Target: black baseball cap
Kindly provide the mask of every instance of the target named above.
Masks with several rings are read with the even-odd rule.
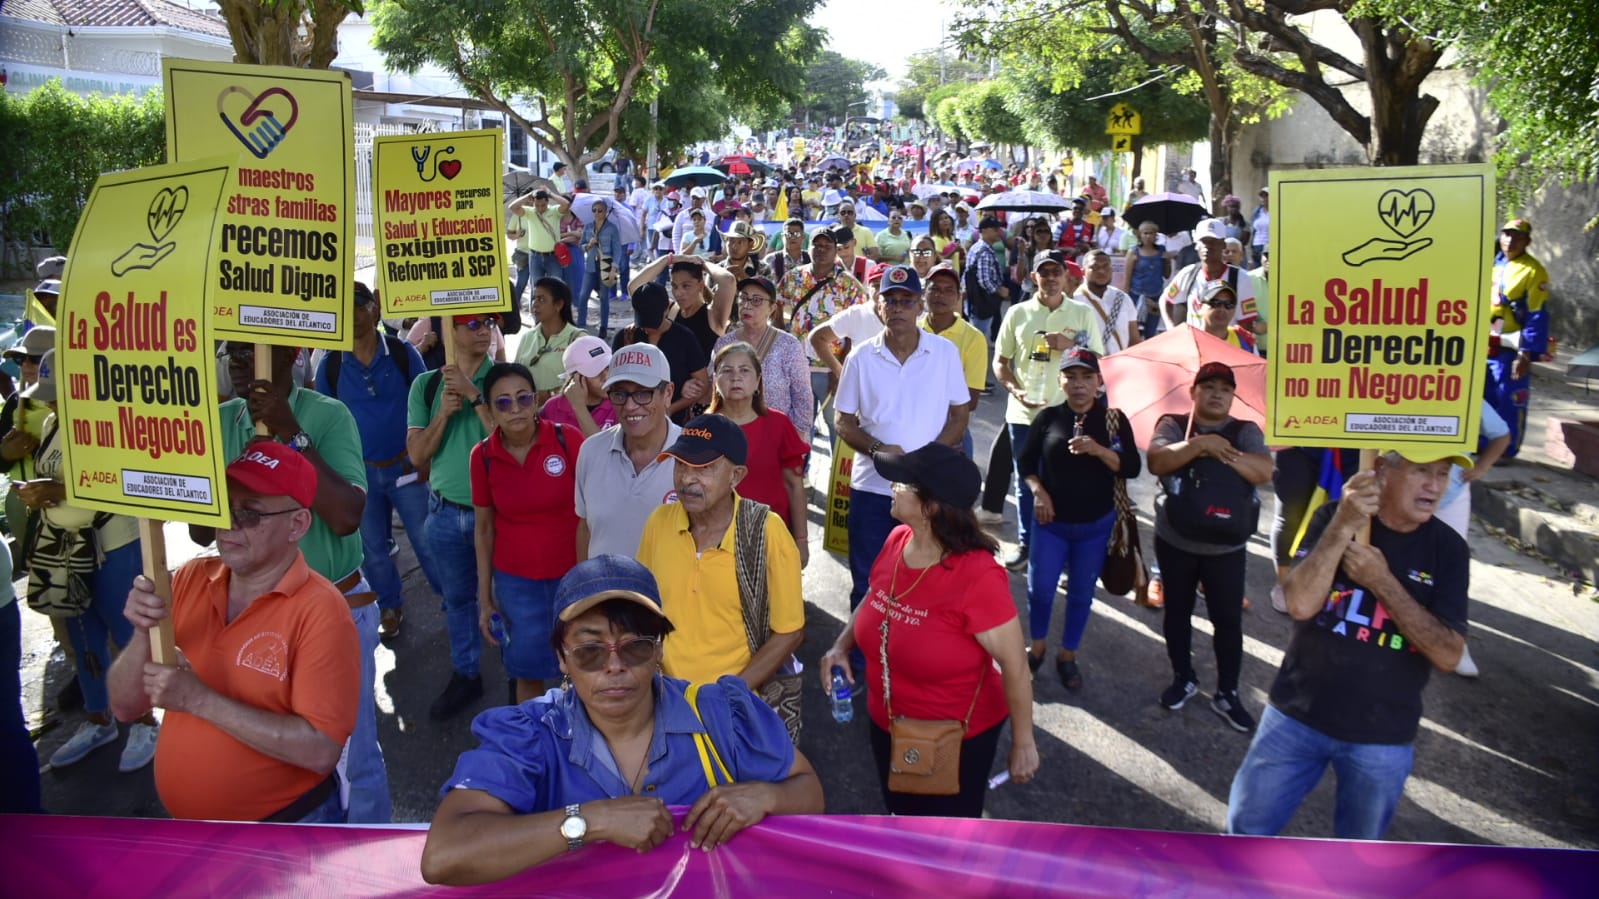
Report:
[[[1236,388],[1236,380],[1232,368],[1225,363],[1213,361],[1201,366],[1195,376],[1194,385],[1210,380],[1222,380]]]
[[[892,482],[911,484],[943,503],[959,509],[970,509],[977,500],[981,491],[982,477],[977,465],[957,448],[939,443],[930,443],[914,451],[903,454],[879,453],[872,460],[876,472]]]
[[[1066,353],[1063,357],[1059,367],[1062,372],[1070,368],[1086,368],[1097,374],[1100,373],[1099,357],[1089,349],[1082,347],[1076,347]]]
[[[772,280],[763,276],[750,276],[737,281],[736,288],[741,291],[748,285],[753,284],[769,294],[774,300],[777,296],[777,288]]]
[[[725,457],[735,465],[744,465],[747,457],[747,440],[740,426],[727,417],[717,414],[703,414],[692,419],[684,426],[678,439],[658,456],[657,461],[664,461],[668,456],[690,466],[698,467],[710,464],[719,458]]]
[[[991,228],[1005,228],[1004,223],[997,218],[992,216],[985,216],[978,222],[978,230],[985,230]]]
[[[662,325],[670,300],[667,290],[656,281],[649,281],[634,290],[630,296],[635,315],[635,324],[643,328],[657,328]]]

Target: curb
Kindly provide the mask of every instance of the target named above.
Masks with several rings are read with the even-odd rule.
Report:
[[[1591,520],[1599,515],[1599,510],[1580,502],[1569,512],[1538,488],[1514,481],[1478,482],[1472,496],[1472,512],[1490,526],[1501,529],[1528,546],[1547,556],[1565,572],[1593,584],[1599,583],[1599,540]]]

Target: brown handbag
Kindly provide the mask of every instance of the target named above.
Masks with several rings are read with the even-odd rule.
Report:
[[[983,683],[983,670],[979,671],[978,686],[964,720],[927,720],[895,717],[892,710],[888,659],[889,615],[885,614],[880,629],[880,649],[885,707],[891,723],[888,787],[891,792],[920,795],[955,795],[960,792],[959,773],[961,747]]]

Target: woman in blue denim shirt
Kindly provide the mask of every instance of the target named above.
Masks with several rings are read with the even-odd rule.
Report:
[[[618,226],[609,220],[610,207],[604,200],[598,200],[592,205],[593,221],[584,226],[580,240],[580,246],[585,255],[587,275],[584,288],[576,305],[577,324],[580,329],[586,329],[588,299],[592,290],[600,293],[600,336],[608,335],[609,306],[617,291],[616,283],[607,284],[602,281],[601,258],[609,258],[613,266],[622,264],[625,248],[621,241]]]
[[[534,700],[481,713],[472,725],[481,746],[461,755],[430,827],[420,868],[429,883],[484,883],[509,877],[589,842],[606,841],[644,852],[663,843],[675,829],[671,806],[690,806],[680,825],[694,848],[713,848],[770,814],[814,814],[823,812],[822,788],[809,762],[793,745],[779,716],[734,675],[694,687],[659,673],[662,642],[674,628],[660,610],[656,581],[636,559],[607,554],[578,563],[557,586],[552,643],[569,684]]]

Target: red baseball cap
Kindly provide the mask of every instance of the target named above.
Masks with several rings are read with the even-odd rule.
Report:
[[[497,323],[501,317],[498,313],[473,313],[469,314],[460,314],[452,316],[452,324],[465,324],[480,318],[490,319]]]
[[[317,488],[318,477],[314,466],[299,452],[284,444],[269,440],[257,440],[247,445],[240,457],[227,466],[226,477],[246,489],[264,496],[288,496],[307,509],[312,506]]]

